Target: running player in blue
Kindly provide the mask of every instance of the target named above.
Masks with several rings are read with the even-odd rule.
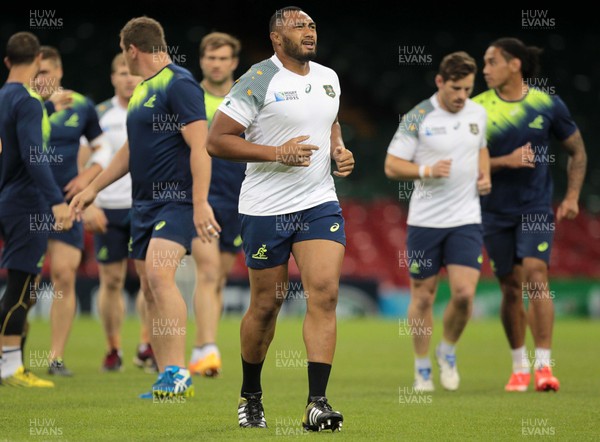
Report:
[[[196,266],[195,312],[197,325],[196,340],[189,366],[191,373],[206,376],[217,376],[221,369],[221,357],[216,342],[218,323],[222,309],[222,293],[227,277],[235,263],[236,255],[241,249],[240,223],[237,209],[241,185],[245,175],[246,164],[213,158],[209,201],[218,223],[213,234],[217,233],[216,229],[220,228],[218,241],[204,242],[198,239],[193,242],[193,255]],[[229,34],[214,32],[205,36],[200,43],[200,66],[204,77],[200,84],[204,91],[204,97],[209,127],[216,111],[233,84],[233,75],[238,63],[241,46],[240,42]]]
[[[530,367],[525,345],[525,334],[528,321],[535,344],[535,390],[540,391],[559,391],[559,380],[552,374],[551,354],[552,332],[554,315],[553,302],[548,285],[548,272],[555,222],[552,206],[553,186],[550,168],[553,158],[548,151],[551,134],[558,139],[569,155],[567,170],[568,185],[566,193],[556,212],[556,222],[575,218],[579,212],[578,201],[586,169],[586,154],[582,137],[565,104],[551,89],[545,90],[541,86],[546,83],[538,77],[540,48],[525,46],[520,40],[513,38],[501,38],[492,43],[485,53],[483,73],[489,90],[475,97],[474,101],[484,106],[488,114],[487,134],[492,174],[492,193],[482,198],[482,220],[484,227],[484,241],[494,271],[499,280],[503,296],[501,314],[504,329],[512,351],[513,371],[505,391],[526,391],[530,382]],[[523,292],[528,293],[529,307],[526,315],[523,300]]]
[[[173,64],[169,56],[162,26],[156,21],[147,17],[138,17],[129,21],[120,32],[120,45],[131,73],[145,78],[136,88],[129,102],[127,124],[128,140],[116,154],[108,167],[81,193],[74,197],[71,206],[74,215],[80,217],[82,209],[93,202],[100,190],[130,172],[132,180],[131,256],[134,260],[146,301],[152,343],[160,373],[151,393],[141,396],[193,396],[193,388],[189,371],[185,367],[186,305],[175,282],[175,273],[183,255],[191,252],[192,240],[197,233],[203,241],[210,241],[209,225],[217,225],[208,201],[211,163],[205,147],[207,127],[202,90],[189,71]]]
[[[41,57],[39,40],[32,33],[20,32],[10,37],[7,45],[5,63],[10,72],[7,80],[0,92],[0,235],[4,241],[0,266],[8,269],[7,288],[0,302],[0,341],[3,362],[0,376],[4,385],[27,387],[54,387],[52,382],[39,379],[23,367],[22,360],[21,342],[28,310],[36,301],[35,285],[38,281],[47,245],[48,231],[54,227],[68,230],[71,226],[68,208],[60,188],[56,184],[48,163],[48,143],[50,135],[50,125],[41,97],[29,88],[39,69]]]
[[[45,99],[52,127],[49,149],[54,160],[50,164],[55,179],[64,192],[67,201],[86,186],[108,164],[110,152],[103,144],[104,140],[93,103],[81,94],[72,91],[72,104],[67,108],[56,111],[51,96],[62,89],[61,82],[63,74],[60,54],[54,47],[42,46],[41,50],[42,58],[40,70],[36,79],[36,90]],[[50,314],[52,336],[51,342],[49,374],[67,376],[72,374],[65,366],[63,360],[65,348],[76,310],[75,278],[81,260],[83,245],[83,227],[81,222],[75,222],[69,232],[50,232],[48,250],[51,266],[51,279],[55,294]],[[91,159],[92,166],[79,173],[77,159],[82,135],[88,139],[94,153]]]

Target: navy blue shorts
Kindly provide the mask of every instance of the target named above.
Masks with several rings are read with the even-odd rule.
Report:
[[[145,260],[149,243],[152,238],[161,238],[173,241],[183,246],[186,250],[186,254],[191,254],[191,241],[197,235],[193,220],[193,203],[179,202],[134,202],[131,213],[131,236],[129,254],[130,258],[134,259]]]
[[[214,215],[216,220],[222,229],[220,233],[219,242],[219,246],[221,251],[235,254],[239,252],[242,246],[241,229],[241,225],[239,215],[237,209],[230,210],[232,209],[214,208],[213,206]]]
[[[107,232],[103,234],[94,234],[94,243],[97,261],[102,264],[106,264],[115,262],[119,262],[127,258],[129,254],[128,247],[129,239],[131,235],[130,230],[131,224],[130,209],[102,209],[108,221]]]
[[[50,240],[54,240],[62,242],[72,246],[80,250],[84,250],[84,230],[83,223],[79,221],[74,221],[71,229],[67,231],[50,231],[48,238]]]
[[[45,253],[47,249],[48,237],[53,221],[46,223],[37,220],[45,219],[49,220],[53,218],[50,212],[49,212],[36,219],[30,213],[0,217],[0,236],[3,240],[2,259],[0,263],[0,267],[12,270],[18,270],[32,274],[36,274],[40,273],[43,266]]]
[[[339,203],[335,202],[327,202],[305,210],[283,215],[263,216],[255,216],[240,214],[242,238],[247,267],[255,269],[262,269],[274,267],[288,262],[293,244],[300,241],[320,239],[334,241],[346,246],[346,240],[344,228],[344,221]]]
[[[467,266],[480,270],[483,259],[482,255],[483,237],[481,224],[471,224],[448,228],[432,228],[412,226],[408,226],[407,241],[407,252],[403,255],[400,251],[400,267],[408,267],[410,276],[415,279],[424,279],[438,274],[442,266],[451,264]]]
[[[512,272],[514,265],[521,264],[523,259],[527,257],[539,258],[549,265],[555,226],[553,212],[549,212],[527,213],[511,216],[501,215],[483,212],[482,216],[484,229],[484,243],[489,256],[492,269],[497,277],[502,277]]]

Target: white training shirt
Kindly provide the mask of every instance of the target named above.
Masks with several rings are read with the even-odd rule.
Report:
[[[428,178],[415,180],[411,189],[411,194],[407,225],[423,227],[444,228],[481,223],[481,211],[477,185],[479,170],[479,151],[486,146],[486,113],[483,107],[468,99],[463,109],[455,114],[441,109],[436,93],[429,99],[422,102],[404,116],[388,148],[388,154],[419,164],[432,166],[439,160],[452,159],[449,178]]]
[[[99,117],[99,122],[105,136],[111,148],[111,160],[117,152],[127,140],[127,131],[126,127],[127,109],[120,105],[116,96],[100,104],[96,107]],[[104,189],[98,195],[94,203],[99,207],[106,209],[127,209],[131,208],[132,202],[132,187],[130,173],[127,174]]]
[[[330,139],[332,126],[337,117],[341,90],[337,74],[331,69],[309,61],[309,73],[304,76],[288,71],[274,54],[271,58],[254,65],[237,81],[218,109],[245,127],[245,137],[247,141],[261,145],[280,146],[292,138],[304,135],[311,136],[304,143],[318,146],[319,150],[313,152],[310,165],[306,167],[293,167],[274,162],[248,163],[239,199],[239,213],[248,215],[261,216],[286,214],[310,208],[329,201],[338,201],[331,171]]]

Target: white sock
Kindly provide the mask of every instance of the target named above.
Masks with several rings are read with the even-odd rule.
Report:
[[[192,352],[191,361],[195,362],[206,357],[211,353],[216,353],[220,358],[220,354],[217,346],[213,343],[209,344],[206,344],[200,347],[194,347]]]
[[[512,367],[513,373],[523,373],[525,374],[530,372],[529,365],[529,361],[527,355],[526,346],[521,347],[516,349],[511,350],[512,358]]]
[[[453,344],[447,343],[443,338],[439,345],[439,349],[442,354],[447,355],[454,355],[455,353],[456,348],[455,344]]]
[[[550,367],[550,363],[551,351],[550,349],[535,348],[535,364],[534,366],[536,370],[546,366]]]
[[[21,350],[19,346],[3,346],[2,348],[3,356],[2,371],[1,375],[2,379],[12,376],[22,364],[22,359]]]
[[[425,369],[431,369],[432,365],[431,366],[431,361],[429,357],[422,357],[424,358],[415,357],[415,367],[416,371],[422,370]]]

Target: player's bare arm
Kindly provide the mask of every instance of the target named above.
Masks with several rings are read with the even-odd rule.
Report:
[[[104,170],[81,192],[73,197],[69,206],[71,213],[71,217],[81,221],[81,213],[86,208],[94,201],[98,193],[109,185],[125,175],[129,172],[129,145],[127,141],[114,156],[108,167]]]
[[[479,151],[479,174],[477,183],[477,187],[479,195],[486,195],[490,193],[492,188],[491,179],[491,173],[489,152],[486,146]]]
[[[234,161],[253,162],[280,162],[285,165],[307,167],[310,163],[310,159],[313,150],[318,150],[318,147],[304,142],[310,137],[306,136],[294,137],[280,146],[268,146],[251,143],[240,137],[246,128],[222,112],[216,111],[208,136],[207,152],[212,156]]]
[[[190,166],[193,179],[193,194],[194,222],[198,235],[203,242],[211,242],[211,238],[217,238],[221,229],[214,216],[213,210],[208,202],[208,196],[211,178],[211,159],[206,150],[207,124],[206,120],[198,120],[186,125],[185,129],[181,132],[184,139],[191,150],[190,159]]]
[[[412,180],[422,178],[444,178],[449,177],[452,160],[450,159],[439,160],[433,165],[420,165],[404,159],[400,158],[388,153],[386,157],[384,169],[387,177],[396,180]]]
[[[491,172],[494,173],[504,168],[516,169],[517,168],[535,168],[535,154],[531,147],[531,143],[528,142],[524,145],[517,148],[507,155],[490,158]]]
[[[566,195],[557,210],[557,222],[564,218],[569,219],[574,219],[579,212],[578,203],[581,188],[585,177],[587,161],[587,156],[583,140],[580,131],[576,130],[572,135],[562,142],[563,148],[568,152],[569,156],[567,167],[567,172],[568,182]]]
[[[95,178],[100,174],[103,168],[107,166],[111,156],[111,149],[102,135],[91,141],[89,149],[84,149],[91,152],[88,160],[90,164],[86,169],[85,164],[89,163],[80,163],[87,155],[87,153],[79,154],[79,151],[77,157],[79,174],[66,184],[63,190],[66,192],[66,199],[69,200],[75,195],[83,190]],[[82,146],[79,147],[81,151]]]
[[[346,148],[343,141],[341,127],[336,117],[336,121],[332,125],[330,141],[331,155],[336,163],[337,171],[332,172],[334,175],[340,177],[345,177],[351,174],[354,168],[355,162],[352,152]]]

